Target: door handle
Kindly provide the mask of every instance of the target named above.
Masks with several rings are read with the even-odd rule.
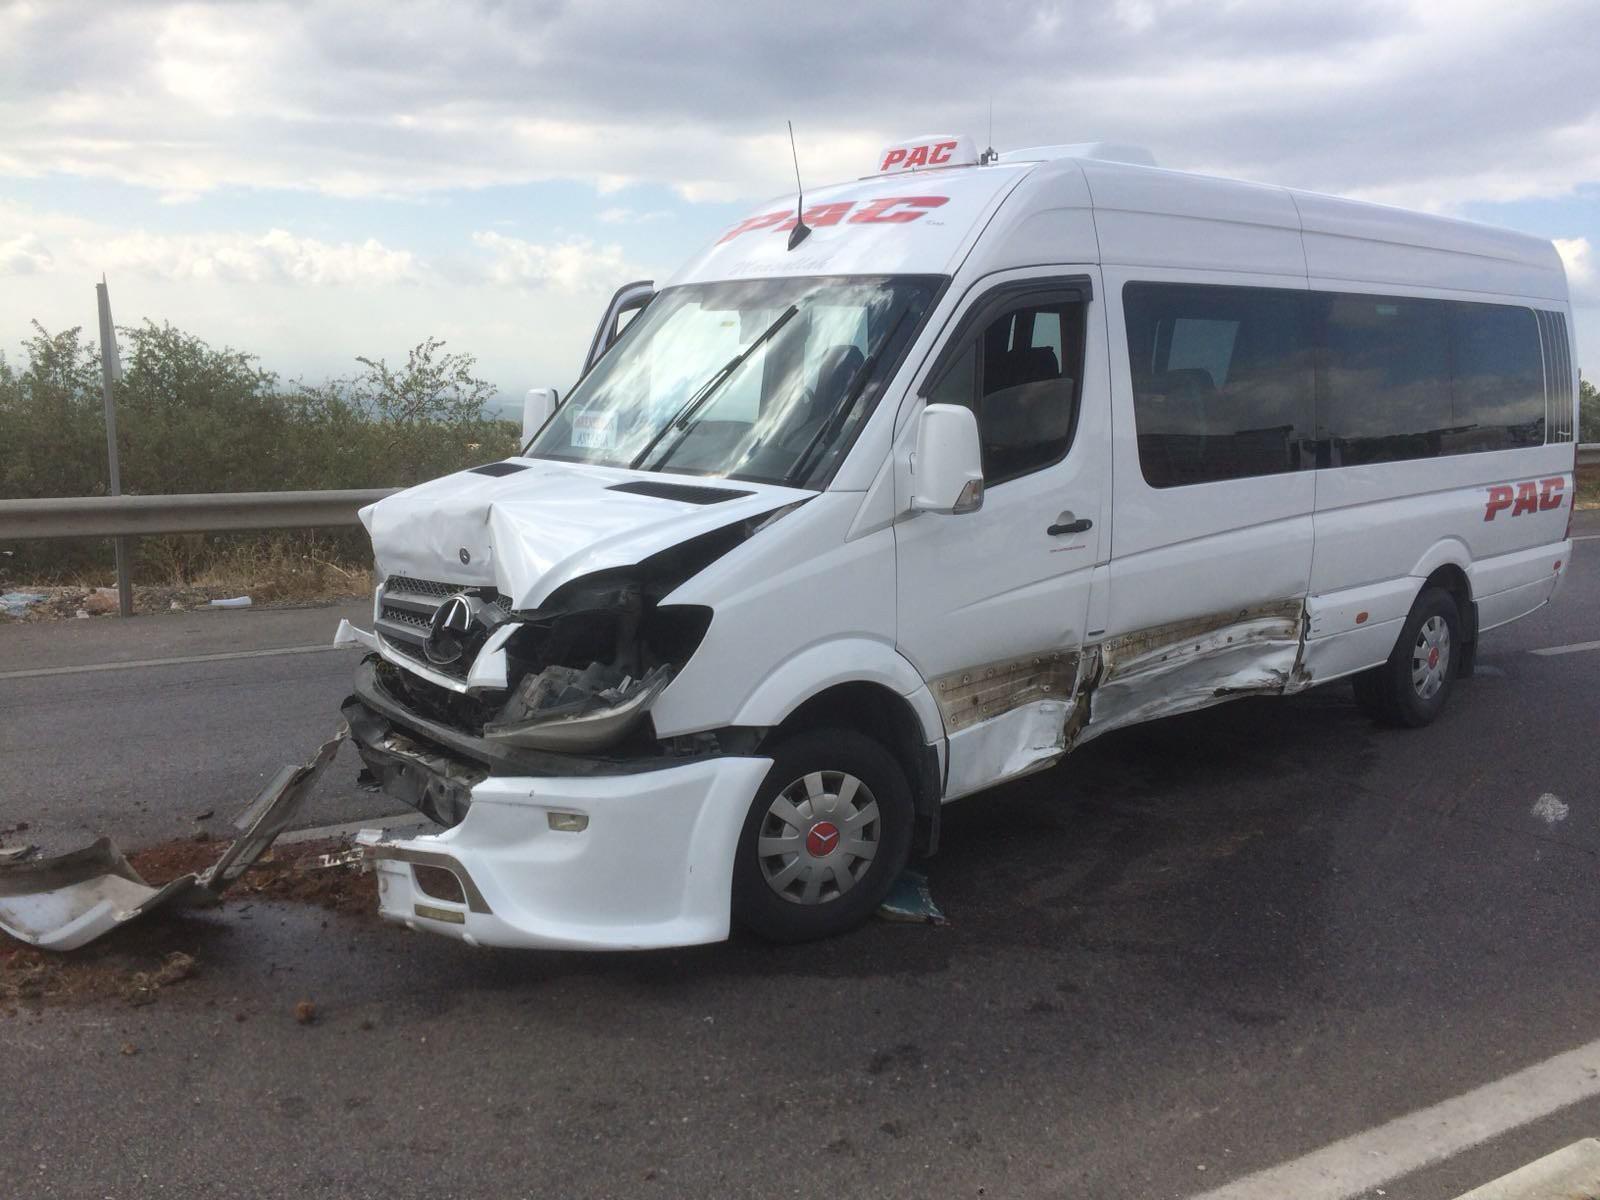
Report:
[[[1080,533],[1092,529],[1093,523],[1089,518],[1071,519],[1072,513],[1064,513],[1060,516],[1070,519],[1048,526],[1047,533],[1051,536]]]

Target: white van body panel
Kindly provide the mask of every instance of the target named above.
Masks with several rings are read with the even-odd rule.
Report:
[[[878,684],[903,697],[926,691],[923,678],[893,646],[895,567],[892,531],[886,527],[851,540],[845,536],[863,500],[860,493],[823,492],[787,514],[668,595],[662,603],[712,607],[714,618],[698,651],[660,697],[652,710],[657,733],[668,737],[725,726],[775,726],[807,700],[833,684],[855,681]],[[928,742],[942,736],[936,714],[921,713]]]

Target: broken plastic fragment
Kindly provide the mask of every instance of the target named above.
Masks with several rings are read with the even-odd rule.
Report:
[[[242,834],[207,871],[184,875],[157,889],[144,881],[107,837],[87,847],[48,859],[0,862],[0,928],[16,939],[46,950],[74,950],[145,914],[170,904],[212,905],[294,820],[314,784],[350,731],[342,721],[336,733],[301,767],[286,767],[234,822]]]
[[[947,918],[932,899],[926,875],[907,869],[897,879],[877,911],[879,918],[893,921],[939,925],[948,924]]]

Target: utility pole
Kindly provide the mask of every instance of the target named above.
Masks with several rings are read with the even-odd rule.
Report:
[[[116,496],[121,494],[119,457],[113,385],[121,378],[121,369],[110,308],[107,285],[102,275],[102,282],[96,285],[102,360],[103,395],[109,466],[109,495]],[[115,559],[120,617],[130,617],[133,612],[131,581],[129,573],[129,540],[125,535],[114,538]]]

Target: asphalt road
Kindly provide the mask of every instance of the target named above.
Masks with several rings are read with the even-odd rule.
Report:
[[[947,1196],[1184,1197],[1204,1192],[1427,1108],[1600,1037],[1595,873],[1600,837],[1595,650],[1540,656],[1529,651],[1600,639],[1600,539],[1580,543],[1563,594],[1536,617],[1485,636],[1477,677],[1459,686],[1443,719],[1422,732],[1374,729],[1338,685],[1287,700],[1250,700],[1104,737],[1049,773],[953,805],[929,881],[952,923],[941,930],[879,923],[827,944],[775,949],[746,938],[695,950],[604,956],[490,952],[303,907],[254,905],[162,923],[146,940],[194,952],[202,971],[146,1008],[100,1002],[0,1018],[0,1194],[28,1197]],[[352,660],[342,651],[20,679],[5,672],[103,660],[100,625],[55,646],[0,628],[0,828],[19,815],[56,837],[88,825],[138,839],[188,831],[192,807],[237,796],[321,739]],[[1387,1197],[1447,1198],[1600,1128],[1600,1101],[1589,1098],[1380,1185]],[[272,627],[279,646],[319,641],[333,622],[322,614],[211,614],[128,630],[117,651],[133,658],[185,621],[228,641]],[[371,805],[341,758],[318,815],[338,820]],[[290,1009],[303,996],[318,1004],[317,1024],[297,1026]]]

